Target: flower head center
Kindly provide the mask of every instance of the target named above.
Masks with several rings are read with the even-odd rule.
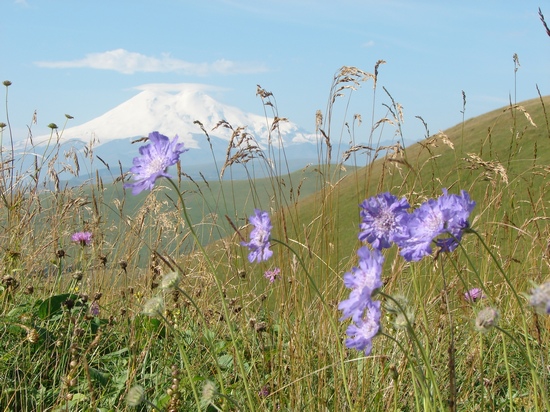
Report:
[[[374,224],[378,232],[386,233],[392,231],[395,227],[395,215],[390,211],[386,209],[381,211],[375,219]]]
[[[426,228],[426,231],[430,233],[437,233],[443,228],[444,224],[444,219],[441,213],[436,212],[438,211],[433,211],[429,214],[428,219],[427,219],[423,222]]]
[[[164,172],[166,170],[167,166],[164,158],[160,157],[156,157],[151,160],[151,162],[147,164],[146,171],[147,175],[151,175]]]

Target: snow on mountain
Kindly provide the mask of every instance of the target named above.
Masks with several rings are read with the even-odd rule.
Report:
[[[33,151],[40,160],[45,152],[53,150],[51,143],[60,143],[59,164],[63,163],[63,157],[77,156],[81,165],[81,181],[93,176],[92,170],[97,168],[100,175],[109,176],[121,166],[125,172],[130,168],[134,157],[138,156],[138,147],[144,143],[131,144],[136,140],[156,130],[172,139],[176,134],[189,150],[185,155],[185,172],[195,177],[201,174],[213,179],[226,159],[228,145],[233,130],[223,126],[215,128],[219,121],[224,120],[234,128],[243,127],[245,132],[254,137],[261,148],[266,149],[271,141],[269,154],[276,159],[281,157],[278,149],[284,147],[287,164],[291,169],[296,170],[318,159],[316,136],[305,131],[292,122],[282,121],[278,122],[279,130],[269,134],[274,119],[260,115],[244,112],[238,108],[220,103],[210,96],[207,92],[220,91],[216,87],[199,84],[149,84],[138,87],[139,93],[106,113],[83,124],[55,132],[51,135],[34,137],[32,142],[22,142],[17,148],[22,170],[32,170],[34,156],[27,155]],[[247,177],[246,170],[232,169],[233,176]],[[195,121],[200,121],[210,136],[211,148],[204,133]],[[65,171],[61,174],[67,179],[78,181]],[[234,148],[232,154],[238,149]]]
[[[220,103],[208,95],[207,91],[216,89],[212,87],[199,84],[178,84],[174,85],[151,84],[138,87],[140,93],[104,114],[81,125],[64,129],[60,143],[77,140],[86,143],[94,139],[96,148],[115,140],[147,136],[151,131],[157,131],[170,137],[177,135],[189,148],[198,148],[202,146],[196,136],[204,133],[194,121],[199,120],[211,136],[229,140],[232,131],[223,127],[212,130],[220,120],[225,120],[235,128],[246,126],[246,132],[254,136],[262,146],[267,147],[272,119],[268,119],[264,116],[244,112],[238,108]],[[291,122],[280,122],[279,126],[284,146],[295,143],[315,142],[315,135],[307,133]],[[39,144],[48,141],[49,135],[33,139]]]

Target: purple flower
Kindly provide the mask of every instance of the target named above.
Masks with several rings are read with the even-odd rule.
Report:
[[[529,297],[529,301],[530,305],[534,307],[537,313],[542,314],[550,314],[550,282],[545,282],[532,290]]]
[[[151,190],[156,180],[160,177],[171,177],[167,172],[168,167],[177,163],[181,154],[188,150],[184,148],[184,144],[177,142],[178,138],[177,134],[171,142],[167,137],[155,131],[149,134],[149,139],[151,143],[139,148],[140,156],[133,159],[133,166],[129,171],[134,174],[135,183],[128,183],[124,184],[124,188],[132,188],[132,194],[136,195],[145,190]]]
[[[258,393],[259,396],[261,397],[265,397],[269,396],[270,392],[270,389],[268,385],[264,385]]]
[[[464,293],[464,298],[467,302],[472,303],[473,303],[481,299],[485,298],[485,296],[480,288],[473,288],[468,291]]]
[[[275,269],[269,270],[264,273],[264,276],[268,279],[270,283],[273,283],[279,275],[280,273],[280,268],[276,267]]]
[[[407,237],[407,228],[406,223],[409,215],[406,210],[410,207],[405,198],[400,199],[389,193],[383,193],[365,200],[360,205],[361,209],[360,216],[362,220],[360,226],[359,240],[368,242],[376,249],[391,248],[391,242],[398,242],[402,239]]]
[[[341,302],[337,308],[343,312],[342,321],[350,317],[356,321],[362,317],[364,309],[371,300],[372,293],[382,286],[381,275],[384,258],[380,251],[376,249],[371,251],[368,247],[364,246],[358,250],[357,254],[359,257],[359,263],[357,267],[353,267],[351,271],[344,274],[344,285],[351,290],[349,298]]]
[[[400,242],[401,254],[407,261],[418,261],[432,253],[432,241],[444,251],[450,252],[456,249],[465,229],[469,228],[469,216],[476,203],[470,200],[468,193],[462,190],[460,195],[448,195],[446,189],[442,189],[444,194],[437,199],[430,199],[424,203],[413,212],[408,220],[409,237]],[[450,235],[443,238],[437,238],[445,234]]]
[[[90,244],[92,239],[92,233],[90,232],[84,231],[86,232],[78,232],[74,233],[71,237],[72,242],[80,243],[81,246],[85,246]]]
[[[370,355],[372,348],[372,339],[376,336],[380,329],[381,305],[381,301],[372,301],[369,299],[366,303],[365,312],[361,319],[356,321],[347,327],[346,334],[350,337],[346,339],[345,344],[348,348],[353,348],[359,350],[364,351],[366,355]]]
[[[257,262],[266,261],[274,254],[270,249],[270,241],[272,226],[270,218],[267,212],[255,208],[255,214],[249,217],[249,222],[254,225],[254,228],[250,234],[250,242],[241,242],[241,246],[247,246],[250,250],[248,257],[248,259],[251,263],[255,261]]]
[[[438,200],[440,204],[440,208],[445,211],[445,224],[446,232],[452,235],[451,237],[436,240],[436,244],[444,250],[442,251],[452,251],[458,247],[457,241],[460,241],[464,231],[470,227],[469,220],[469,216],[476,204],[476,202],[471,200],[468,193],[466,191],[462,190],[459,195],[448,195],[446,189],[443,189],[443,194]]]
[[[92,316],[98,317],[100,314],[100,307],[98,302],[97,301],[93,301],[90,306],[89,311]]]

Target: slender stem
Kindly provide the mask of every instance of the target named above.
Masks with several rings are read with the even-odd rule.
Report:
[[[177,185],[172,179],[168,178],[168,180],[177,193],[182,206],[182,208],[184,219],[193,238],[198,248],[199,248],[212,272],[221,300],[222,307],[227,326],[229,330],[237,361],[240,373],[241,373],[250,410],[254,410],[254,404],[251,392],[248,384],[247,377],[242,358],[237,345],[237,337],[230,321],[230,314],[224,297],[223,288],[216,274],[217,272],[216,268],[198,237],[187,212],[184,199]]]
[[[479,333],[480,349],[480,378],[481,396],[481,400],[480,407],[481,405],[481,410],[484,410],[484,405],[485,403],[484,398],[485,392],[484,371],[484,353],[483,334]]]
[[[196,310],[198,315],[200,316],[204,323],[204,325],[207,325],[207,321],[200,309],[192,297],[178,286],[176,286],[176,290],[184,295],[191,303]],[[216,361],[214,362],[218,377],[218,382],[220,386],[221,395],[226,395],[225,386],[223,382],[221,370],[218,362]],[[208,338],[207,341],[213,356],[215,352],[211,339]]]
[[[503,339],[502,343],[504,360],[504,361],[506,372],[508,386],[508,390],[507,390],[510,408],[511,411],[514,410],[513,402],[512,389],[512,385],[510,369],[508,358],[507,350],[507,346]]]
[[[14,156],[14,151],[13,136],[11,127],[11,123],[9,118],[8,103],[8,92],[9,84],[4,83],[6,86],[6,97],[5,101],[6,121],[8,126],[11,148],[11,153],[10,166],[8,167],[10,179],[9,187],[10,195],[10,204],[8,210],[8,215],[9,217],[10,208],[14,206],[13,203],[13,183],[14,161],[15,161]],[[2,152],[1,147],[0,148],[0,152]],[[3,161],[2,166],[3,168]],[[5,184],[4,187],[5,189]]]
[[[414,363],[405,347],[395,338],[389,335],[384,332],[380,332],[381,336],[384,336],[395,343],[399,348],[404,355],[407,360],[409,364],[413,365]],[[426,380],[424,375],[421,370],[412,367],[411,371],[413,375],[417,377],[417,380],[413,381],[420,383],[421,387],[423,388],[423,392],[429,392],[427,388]]]
[[[456,411],[456,380],[455,361],[455,357],[454,350],[455,352],[454,339],[454,326],[452,314],[449,302],[449,297],[448,293],[444,265],[441,261],[441,270],[443,282],[443,289],[445,300],[446,307],[449,320],[449,324],[450,340],[448,352],[449,356],[448,368],[449,370],[449,401],[450,411],[452,412]]]
[[[523,307],[523,302],[519,295],[511,283],[509,278],[492,251],[487,245],[481,236],[478,232],[470,228],[467,232],[475,234],[485,249],[490,255],[503,277],[505,281],[512,291],[512,293],[517,301],[519,309],[521,312],[521,316],[526,357],[530,366],[530,370],[532,378],[535,384],[539,388],[542,393],[542,398],[546,410],[550,410],[550,404],[548,399],[546,385],[540,382],[540,378],[534,367],[533,358],[531,351],[530,341],[528,337],[528,330],[525,311]],[[538,396],[535,396],[535,405],[538,411]],[[515,340],[507,331],[506,334]],[[522,348],[519,344],[518,347]]]
[[[445,410],[443,403],[440,392],[438,383],[433,370],[431,366],[430,360],[424,349],[424,348],[415,332],[409,319],[406,314],[405,310],[398,300],[387,294],[383,292],[378,291],[377,293],[394,302],[403,315],[407,323],[407,329],[409,336],[414,342],[416,346],[419,350],[423,361],[426,367],[430,379],[434,388],[441,410]]]
[[[330,309],[313,279],[310,274],[302,259],[293,248],[286,243],[276,239],[271,238],[271,241],[279,244],[287,248],[297,259],[306,274],[310,283],[319,297],[335,334],[338,335],[338,326],[335,321],[332,313]],[[340,365],[342,373],[342,378],[344,382],[344,389],[348,403],[351,407],[352,403],[347,380],[347,376],[344,364],[344,359],[345,355],[341,344],[340,343],[337,345],[340,353]]]
[[[472,233],[476,235],[478,239],[482,244],[484,248],[490,255],[493,261],[496,265],[499,271],[502,275],[504,279],[512,291],[513,294],[518,303],[519,308],[523,315],[524,315],[523,302],[519,295],[511,283],[508,276],[506,274],[500,263],[492,251],[487,245],[481,236],[478,232],[472,229],[468,229],[466,233]],[[523,320],[526,316],[522,316]]]
[[[188,356],[186,350],[182,346],[182,339],[178,339],[178,344],[177,342],[178,349],[182,358],[188,379],[191,385],[193,394],[196,404],[197,411],[199,412],[201,411],[200,398],[196,386],[193,374],[192,373],[191,364]],[[162,318],[165,324],[174,332],[178,333],[178,332],[163,315],[159,313],[158,316]]]

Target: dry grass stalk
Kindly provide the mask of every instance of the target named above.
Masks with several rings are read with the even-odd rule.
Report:
[[[532,126],[537,127],[537,126],[532,119],[532,118],[530,115],[523,106],[519,105],[514,105],[504,109],[503,112],[505,112],[511,110],[516,109],[522,112],[526,118],[530,123]]]
[[[426,141],[422,144],[426,146],[439,147],[438,142],[440,141],[449,147],[454,150],[454,145],[447,135],[441,131],[439,133],[426,140]]]
[[[470,169],[476,170],[481,166],[485,171],[484,175],[487,180],[491,181],[494,186],[496,184],[495,179],[495,175],[500,175],[504,183],[508,185],[508,178],[506,170],[503,165],[499,162],[495,161],[485,161],[475,154],[471,153],[467,153],[468,158],[463,159],[467,162],[471,164]]]
[[[542,13],[541,9],[539,7],[538,12],[539,16],[544,27],[548,36],[550,36],[550,29],[546,22],[543,14]]]

